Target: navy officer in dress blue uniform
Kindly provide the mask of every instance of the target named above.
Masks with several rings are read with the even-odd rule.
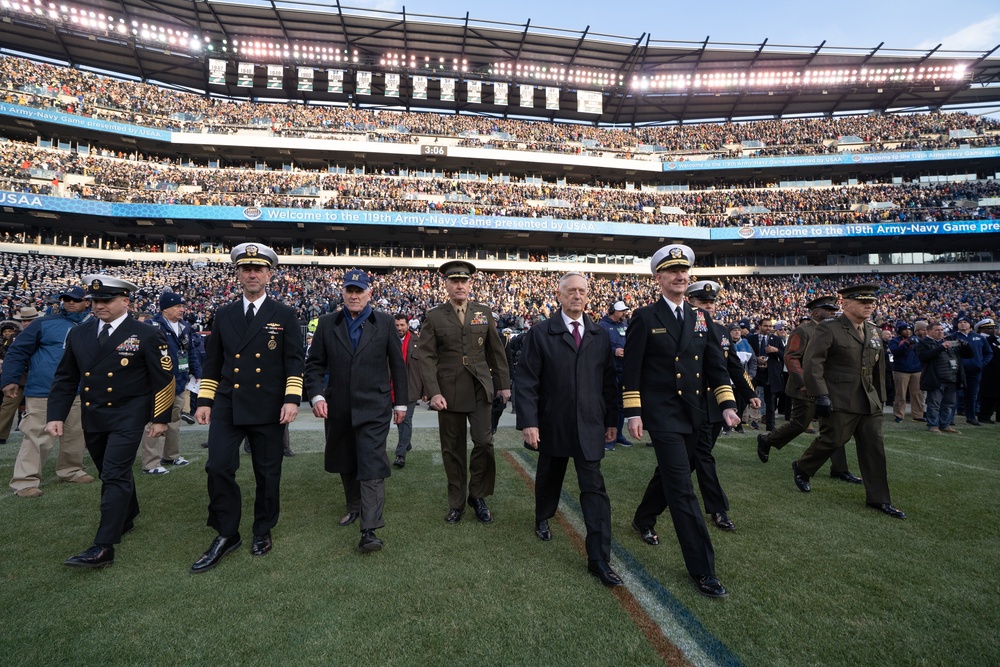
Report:
[[[712,388],[713,397],[721,409],[724,422],[733,428],[740,423],[721,341],[707,311],[695,309],[684,300],[695,255],[689,246],[676,244],[663,247],[652,256],[651,268],[662,294],[655,303],[635,310],[627,330],[623,371],[623,403],[629,431],[634,439],[641,439],[644,430],[648,428],[658,464],[633,519],[633,526],[648,545],[659,544],[654,528],[657,518],[668,506],[688,572],[700,593],[710,597],[724,597],[728,593],[715,575],[714,550],[693,489],[688,452],[695,449],[703,424],[708,419],[704,394]]]
[[[86,445],[102,479],[100,524],[92,547],[66,561],[67,566],[90,568],[106,567],[114,563],[115,548],[124,533],[130,532],[139,513],[132,469],[146,424],[148,437],[163,437],[170,419],[175,393],[173,361],[162,333],[157,329],[140,323],[129,316],[130,295],[138,289],[135,284],[106,275],[87,275],[85,279],[95,318],[69,331],[63,356],[56,371],[48,401],[46,431],[54,437],[62,437],[65,420],[78,393],[82,401],[82,424]]]
[[[270,247],[256,243],[243,243],[232,249],[231,256],[243,294],[240,299],[218,309],[208,341],[195,418],[199,424],[210,424],[206,470],[208,476],[209,508],[208,525],[219,533],[209,548],[191,567],[198,574],[212,568],[226,555],[240,547],[241,493],[235,476],[239,466],[241,442],[248,439],[256,482],[251,553],[256,556],[266,555],[272,548],[271,529],[276,525],[279,514],[279,486],[284,449],[283,431],[296,418],[303,387],[304,356],[300,327],[293,309],[267,296],[266,289],[279,258]]]

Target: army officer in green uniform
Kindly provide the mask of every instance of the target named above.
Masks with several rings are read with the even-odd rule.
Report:
[[[803,375],[808,395],[815,399],[815,410],[820,426],[820,433],[798,460],[792,463],[794,483],[802,492],[811,491],[809,480],[835,451],[854,436],[868,505],[894,518],[904,519],[906,515],[890,503],[882,428],[886,392],[885,379],[886,361],[878,328],[870,322],[878,286],[866,284],[842,288],[839,292],[843,299],[843,313],[816,326],[803,355]]]
[[[496,467],[493,446],[491,420],[492,402],[495,394],[507,401],[510,397],[510,378],[504,349],[490,307],[469,299],[475,266],[463,260],[453,260],[441,265],[440,272],[444,275],[448,301],[427,312],[418,344],[419,361],[425,396],[430,396],[430,407],[438,412],[439,428],[443,461],[448,481],[449,510],[445,521],[450,524],[458,523],[463,515],[466,497],[480,522],[492,522],[492,515],[484,499],[494,492]],[[466,422],[470,426],[473,448],[467,464]]]

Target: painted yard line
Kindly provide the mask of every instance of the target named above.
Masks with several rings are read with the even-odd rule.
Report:
[[[935,462],[959,467],[972,470],[994,474],[1000,474],[1000,470],[967,464],[915,452],[893,448],[885,447],[886,451],[901,455],[911,456]]]
[[[687,664],[700,666],[741,665],[739,659],[701,625],[690,611],[653,577],[645,569],[629,550],[613,539],[612,544],[613,565],[626,584],[624,588],[614,589],[616,596],[636,624],[665,661],[672,665]],[[586,532],[579,503],[565,488],[560,496],[560,509],[557,518],[581,554],[585,554],[583,538]],[[512,464],[532,490],[535,459],[528,452],[504,452],[504,456]]]

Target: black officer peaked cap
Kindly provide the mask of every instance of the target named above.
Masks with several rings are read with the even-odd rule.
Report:
[[[873,284],[862,284],[842,288],[837,291],[844,299],[851,299],[864,302],[870,302],[875,300],[878,290],[878,286]]]
[[[837,297],[832,295],[825,295],[816,298],[810,301],[806,305],[806,310],[812,310],[818,308],[823,308],[831,310],[837,310],[837,304],[836,306]]]
[[[476,267],[470,262],[463,260],[452,260],[441,265],[439,271],[447,278],[463,278],[468,279],[477,271]]]

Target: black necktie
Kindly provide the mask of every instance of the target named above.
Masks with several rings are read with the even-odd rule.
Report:
[[[250,325],[250,323],[254,317],[254,313],[255,307],[253,303],[250,303],[247,309],[246,314],[246,323]]]
[[[679,323],[683,323],[683,311],[681,306],[677,306],[675,310],[675,314],[676,318]]]
[[[102,324],[102,328],[99,334],[99,342],[102,346],[110,338],[110,334],[111,324],[107,322]]]

